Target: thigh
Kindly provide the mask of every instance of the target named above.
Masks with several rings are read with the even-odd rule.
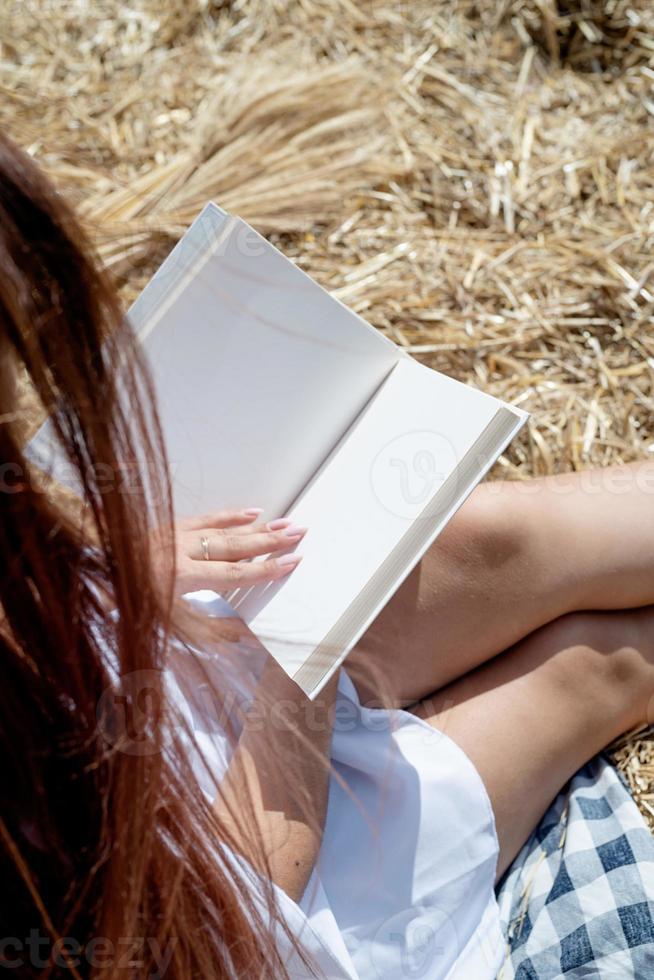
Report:
[[[414,709],[415,713],[456,741],[471,759],[484,781],[494,810],[500,847],[498,875],[503,874],[559,790],[578,768],[621,733],[647,720],[654,694],[654,607],[620,612],[578,613],[565,616],[531,634],[505,653],[444,688]]]
[[[363,702],[382,701],[409,705],[492,657],[543,624],[575,608],[576,591],[566,579],[571,563],[563,547],[557,547],[555,528],[545,527],[537,500],[517,495],[508,484],[502,484],[502,493],[495,492],[491,484],[478,487],[376,619],[349,656],[347,667]]]

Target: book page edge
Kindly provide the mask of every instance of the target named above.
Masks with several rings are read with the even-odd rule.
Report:
[[[374,594],[368,602],[362,601],[369,606],[359,625],[345,642],[337,642],[340,651],[332,658],[329,653],[330,639],[342,629],[348,618],[355,615],[352,608],[361,598],[361,592],[328,633],[291,677],[310,699],[314,699],[333,674],[341,665],[353,647],[420,560],[426,551],[525,423],[529,415],[524,410],[508,405],[501,405],[491,420],[471,447],[462,462],[479,454],[479,443],[497,428],[498,420],[503,418],[506,422],[500,442],[492,448],[487,448],[483,464],[474,470],[452,502],[439,514],[439,499],[443,497],[444,484],[428,502],[422,513],[435,509],[437,515],[427,515],[434,518],[431,529],[416,548],[411,540],[407,545],[407,537],[412,537],[418,522],[423,519],[421,514],[412,523],[406,534],[366,586],[373,589]],[[393,575],[390,585],[376,584],[376,580],[384,574],[384,564],[397,560],[405,566],[399,575]],[[323,665],[319,664],[321,657],[329,661]],[[460,470],[458,466],[454,475],[458,477]]]

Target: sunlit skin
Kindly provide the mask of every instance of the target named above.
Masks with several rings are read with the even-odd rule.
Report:
[[[299,526],[288,518],[278,518],[262,524],[258,519],[262,512],[260,508],[248,508],[241,510],[225,510],[184,520],[178,523],[175,528],[177,591],[183,593],[205,589],[224,594],[232,589],[284,578],[292,572],[301,561],[301,555],[293,550],[304,538],[307,528]],[[253,562],[248,559],[264,557],[264,560]]]
[[[486,483],[478,487],[375,621],[345,663],[364,701],[378,704],[381,696],[412,711],[446,733],[468,753],[483,778],[493,806],[500,845],[498,876],[506,869],[560,788],[580,766],[624,731],[651,720],[654,685],[654,584],[650,570],[654,543],[654,462],[644,463],[516,483]],[[324,821],[329,771],[316,765],[315,753],[305,751],[307,742],[328,760],[330,733],[303,724],[301,710],[284,736],[284,751],[292,753],[311,792],[312,812],[308,820],[286,812],[278,790],[255,765],[261,736],[246,736],[240,748],[240,768],[232,769],[229,779],[256,787],[276,880],[295,899],[301,897],[321,842],[314,829]],[[271,661],[265,684],[279,697],[307,700]],[[184,524],[178,540],[190,563],[199,564],[197,527]],[[252,522],[228,531],[253,545],[260,534],[275,534]],[[334,682],[320,697],[328,719],[335,692]],[[203,569],[205,588],[212,575]],[[219,572],[230,583],[230,573]]]
[[[384,685],[399,704],[419,702],[411,710],[443,730],[469,754],[485,782],[494,809],[500,845],[499,874],[509,865],[557,792],[579,767],[623,732],[652,720],[654,685],[654,581],[651,570],[654,549],[654,461],[519,482],[486,483],[477,488],[346,661],[364,699],[375,697],[380,681],[378,673],[371,689],[369,665],[379,666]]]

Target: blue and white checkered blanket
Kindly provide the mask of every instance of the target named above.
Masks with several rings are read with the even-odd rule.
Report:
[[[616,769],[602,756],[585,766],[558,796],[507,873],[497,892],[507,943],[507,958],[498,980],[540,980],[594,978],[598,980],[654,980],[654,839]]]

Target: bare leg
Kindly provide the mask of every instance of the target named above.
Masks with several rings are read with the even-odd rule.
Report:
[[[375,699],[383,692],[395,703],[411,704],[504,650],[539,627],[567,613],[584,609],[620,609],[654,603],[652,560],[654,553],[654,461],[516,483],[486,483],[478,488],[362,638],[346,663],[364,701]]]
[[[449,685],[414,709],[417,714],[449,735],[468,754],[484,781],[494,810],[500,846],[498,876],[507,868],[558,791],[578,768],[621,733],[650,719],[654,699],[654,607],[618,612],[574,613],[543,627],[505,653]]]

